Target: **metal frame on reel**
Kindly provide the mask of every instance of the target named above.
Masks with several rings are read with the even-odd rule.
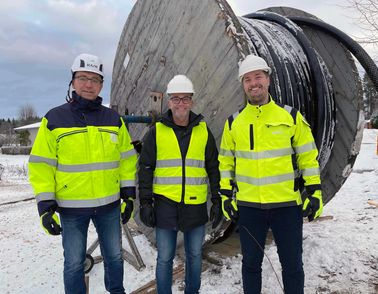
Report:
[[[134,267],[136,270],[141,271],[146,267],[137,248],[131,233],[130,229],[127,224],[121,224],[121,228],[122,226],[123,233],[128,241],[129,245],[131,249],[132,253],[123,248],[122,249],[122,258]],[[101,255],[93,257],[92,254],[99,244],[98,237],[89,247],[86,252],[86,258],[85,262],[84,269],[85,274],[88,274],[93,268],[94,264],[99,263],[104,260]]]

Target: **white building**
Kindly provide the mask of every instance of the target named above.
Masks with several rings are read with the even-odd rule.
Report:
[[[17,132],[19,131],[23,131],[25,130],[29,131],[29,139],[31,143],[30,142],[30,146],[33,146],[38,130],[40,126],[41,122],[36,122],[38,123],[35,123],[19,127],[13,129]],[[106,107],[109,107],[109,103],[105,104],[102,104]]]
[[[30,142],[31,147],[34,143],[38,130],[40,126],[41,122],[36,122],[38,123],[35,123],[19,127],[13,129],[17,132],[27,130],[29,133],[29,139],[31,143]]]

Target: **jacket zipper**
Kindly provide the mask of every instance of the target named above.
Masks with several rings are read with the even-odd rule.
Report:
[[[87,130],[87,135],[86,144],[87,154],[88,154],[90,158],[90,162],[92,162],[92,159],[90,150],[91,150],[89,146],[89,141],[90,137],[88,133],[88,126],[85,114],[83,113],[82,112],[82,117],[85,123]],[[93,172],[90,172],[91,176],[91,184],[92,196],[94,196],[94,187]]]
[[[254,144],[253,129],[253,124],[250,124],[250,150],[253,150],[254,148]]]

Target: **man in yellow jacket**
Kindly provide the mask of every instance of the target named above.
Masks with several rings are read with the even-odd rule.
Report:
[[[96,55],[82,54],[76,57],[72,66],[72,79],[69,86],[67,103],[52,109],[43,117],[29,160],[29,176],[36,198],[41,225],[46,233],[52,235],[61,235],[64,252],[64,284],[66,293],[86,293],[84,278],[84,264],[86,256],[87,233],[90,220],[94,223],[97,231],[102,255],[104,259],[105,279],[105,289],[111,293],[124,293],[123,280],[123,261],[121,253],[121,236],[120,217],[125,224],[132,215],[135,193],[135,178],[137,157],[128,132],[123,121],[116,112],[101,105],[102,99],[99,95],[102,88],[104,74],[102,61]]]
[[[183,75],[175,75],[167,85],[168,103],[168,111],[163,114],[161,120],[149,130],[145,137],[139,162],[138,179],[139,183],[140,215],[142,221],[146,226],[155,227],[157,251],[156,281],[158,294],[172,294],[172,270],[176,249],[178,231],[183,231],[186,260],[185,265],[185,294],[198,294],[201,282],[202,248],[205,232],[205,225],[208,220],[207,205],[208,183],[210,187],[212,206],[210,212],[210,219],[213,223],[213,228],[217,227],[223,218],[219,193],[219,171],[218,152],[214,138],[202,115],[192,112],[194,88],[189,78]]]
[[[304,292],[304,276],[302,260],[302,238],[303,216],[308,216],[310,222],[321,214],[323,207],[317,150],[309,125],[299,111],[289,106],[276,103],[268,92],[271,69],[263,59],[254,55],[248,55],[241,63],[239,69],[239,77],[248,100],[245,107],[228,118],[225,124],[221,142],[219,158],[221,177],[222,208],[225,216],[238,224],[243,258],[242,263],[242,272],[244,293],[261,293],[261,267],[264,255],[263,251],[268,230],[272,230],[280,259],[285,293],[295,294]],[[299,175],[305,186],[306,198],[303,204],[299,184]]]

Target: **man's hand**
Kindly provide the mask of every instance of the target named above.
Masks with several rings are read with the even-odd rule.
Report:
[[[212,201],[213,203],[210,210],[210,221],[212,221],[212,229],[214,229],[219,225],[222,220],[223,216],[222,211],[222,207],[220,199],[219,198],[217,199]]]
[[[148,227],[149,227],[153,228],[155,225],[155,214],[153,204],[150,202],[142,201],[140,207],[140,218],[143,223]]]
[[[133,205],[134,200],[132,198],[128,198],[124,200],[123,200],[121,204],[121,219],[123,224],[126,224],[130,219],[133,215],[134,203]]]
[[[315,190],[312,195],[309,195],[305,200],[303,204],[303,217],[307,217],[310,222],[315,219],[319,217],[322,213],[323,209],[323,203],[321,190]]]
[[[222,203],[222,208],[223,214],[227,220],[231,220],[231,221],[236,223],[238,220],[239,216],[238,209],[236,203],[236,202],[233,198],[223,195],[221,195]]]
[[[61,231],[62,231],[59,218],[56,213],[52,210],[51,210],[47,212],[46,212],[40,216],[40,221],[41,225],[45,232],[49,235],[60,235]]]

